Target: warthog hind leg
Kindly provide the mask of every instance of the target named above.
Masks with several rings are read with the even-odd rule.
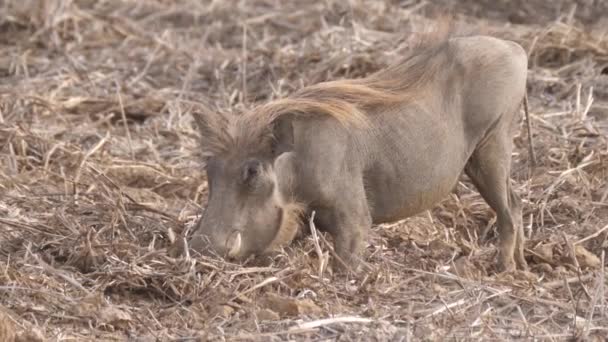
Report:
[[[498,268],[502,271],[510,271],[516,269],[516,264],[521,269],[526,269],[527,265],[524,256],[524,239],[521,200],[511,187],[509,178],[511,161],[512,142],[507,130],[496,127],[476,149],[466,165],[465,171],[484,199],[496,213],[499,236],[498,249]]]

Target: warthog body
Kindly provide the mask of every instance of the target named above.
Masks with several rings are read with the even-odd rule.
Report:
[[[527,58],[525,51],[515,43],[484,36],[446,39],[414,53],[393,66],[363,79],[328,82],[305,88],[291,96],[256,108],[250,113],[235,117],[204,115],[197,119],[208,155],[207,170],[210,194],[206,210],[191,243],[192,248],[203,251],[208,247],[220,254],[240,258],[265,252],[293,239],[300,213],[316,211],[316,226],[332,234],[338,256],[349,265],[356,264],[365,243],[366,233],[371,225],[399,220],[430,208],[453,190],[464,170],[485,200],[496,211],[499,236],[498,266],[503,270],[513,270],[517,265],[525,269],[521,201],[509,183],[513,131],[526,88]]]

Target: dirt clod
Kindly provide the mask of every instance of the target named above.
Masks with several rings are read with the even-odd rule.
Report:
[[[323,311],[310,299],[295,299],[271,294],[267,294],[261,301],[261,306],[262,306],[277,313],[283,317],[296,317],[302,315],[318,314]]]
[[[13,342],[15,339],[16,334],[14,324],[8,315],[0,307],[0,341]]]
[[[269,309],[261,309],[256,312],[256,315],[259,320],[264,321],[272,321],[279,320],[280,318],[279,314]]]
[[[576,257],[580,267],[585,268],[589,268],[596,269],[601,266],[601,260],[594,254],[582,246],[578,245],[575,247],[575,251]]]

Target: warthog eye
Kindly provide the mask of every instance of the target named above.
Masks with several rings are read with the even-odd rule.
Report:
[[[243,179],[245,183],[249,183],[258,176],[261,171],[261,166],[262,168],[261,162],[257,161],[258,160],[254,160],[246,163],[244,167],[243,174]]]

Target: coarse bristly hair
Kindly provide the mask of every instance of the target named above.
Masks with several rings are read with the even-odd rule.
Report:
[[[280,248],[289,244],[296,236],[302,227],[303,221],[302,221],[306,208],[305,204],[292,201],[291,202],[287,202],[282,205],[282,215],[280,224],[273,239],[263,252],[263,254],[276,251]]]
[[[208,111],[194,113],[196,122],[202,135],[203,149],[206,155],[219,155],[235,151],[246,151],[257,146],[263,146],[272,136],[272,124],[279,118],[286,115],[304,116],[325,115],[334,118],[347,128],[364,127],[368,124],[368,114],[376,108],[405,102],[420,94],[440,70],[436,56],[445,46],[450,36],[451,22],[444,20],[434,32],[421,35],[413,48],[402,58],[391,66],[360,79],[349,79],[324,82],[305,87],[289,96],[260,105],[247,112],[240,115],[219,114]]]

